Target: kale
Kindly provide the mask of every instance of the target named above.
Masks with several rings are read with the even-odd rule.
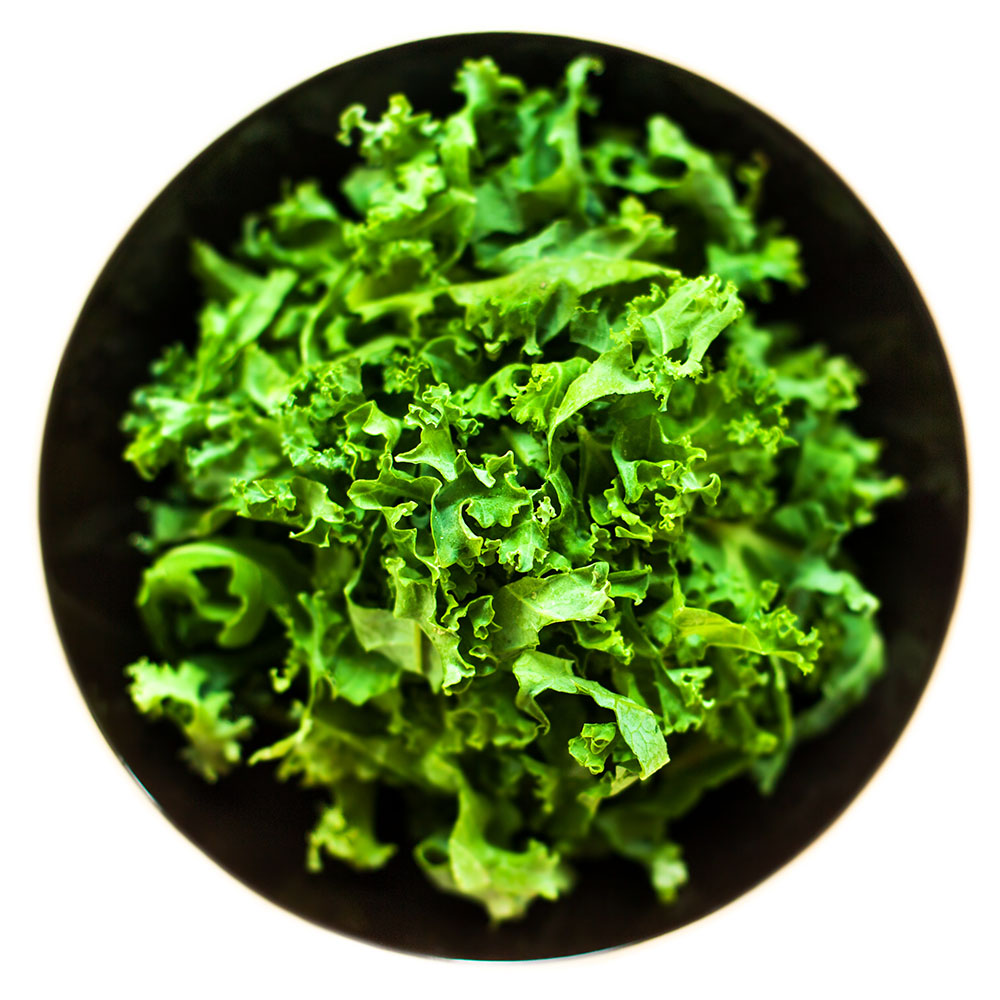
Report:
[[[245,762],[325,793],[328,801],[308,839],[307,866],[319,870],[327,855],[360,868],[379,868],[399,848],[376,834],[376,790],[391,785],[410,803],[415,860],[441,889],[478,900],[495,922],[521,916],[535,897],[554,898],[571,888],[574,858],[616,853],[645,866],[660,898],[672,901],[688,874],[669,827],[710,789],[742,774],[771,790],[797,742],[825,730],[864,695],[884,665],[875,599],[856,577],[840,543],[903,484],[878,472],[879,444],[856,435],[843,415],[858,404],[859,369],[792,328],[755,319],[754,305],[805,285],[797,241],[756,214],[765,169],[759,160],[737,169],[692,144],[666,116],[651,117],[643,136],[601,121],[587,82],[600,63],[579,57],[555,89],[530,89],[486,59],[465,63],[456,76],[463,107],[444,120],[414,110],[402,95],[373,123],[359,105],[343,112],[341,139],[361,156],[332,199],[313,181],[287,187],[279,203],[249,219],[229,256],[196,242],[192,265],[205,290],[196,346],[167,349],[124,417],[128,458],[142,476],[164,484],[141,543],[151,558],[137,602],[158,655],[126,668],[139,710],[171,719],[185,734],[185,759],[210,782]],[[581,141],[581,116],[592,116],[593,141]]]

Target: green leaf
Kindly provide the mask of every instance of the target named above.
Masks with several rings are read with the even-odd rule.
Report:
[[[493,646],[499,655],[509,657],[538,644],[541,630],[555,623],[577,621],[599,621],[602,612],[612,606],[607,564],[595,563],[577,570],[540,577],[524,577],[500,589],[494,597],[497,624],[501,627]]]
[[[456,892],[478,900],[484,905],[493,921],[507,920],[523,915],[529,903],[536,898],[555,899],[570,885],[570,875],[559,856],[537,840],[530,840],[523,851],[508,850],[490,843],[484,835],[490,812],[485,800],[466,787],[459,792],[458,818],[448,837],[432,837],[419,844],[414,856],[438,886],[447,892]]]
[[[306,477],[293,476],[286,480],[263,479],[248,483],[238,482],[234,484],[234,492],[241,506],[240,513],[250,519],[288,525],[298,529],[290,534],[289,538],[323,547],[331,545],[331,538],[347,543],[358,538],[358,519],[355,511],[343,507],[330,499],[328,489],[321,483]]]
[[[559,426],[590,403],[610,395],[630,395],[651,389],[652,385],[648,379],[637,374],[632,368],[632,348],[630,343],[623,343],[601,355],[569,385],[549,423],[548,438],[550,444]]]
[[[346,862],[358,869],[367,870],[381,868],[396,851],[395,845],[379,843],[374,833],[374,788],[370,783],[344,782],[338,785],[335,802],[325,808],[308,838],[307,867],[312,871],[321,871],[323,853]]]
[[[796,617],[785,607],[770,613],[760,614],[746,624],[735,623],[716,613],[699,608],[681,608],[674,613],[673,622],[678,638],[696,637],[707,645],[744,650],[763,656],[770,656],[792,662],[805,673],[810,672],[819,652],[819,639],[815,632],[806,635],[796,627]]]
[[[647,778],[666,764],[669,760],[666,744],[654,713],[624,696],[611,692],[596,682],[577,677],[572,673],[572,662],[535,651],[522,653],[512,668],[519,684],[518,704],[541,723],[543,730],[549,729],[549,721],[535,700],[540,693],[549,690],[570,694],[577,693],[588,695],[598,705],[614,712],[619,732],[640,763],[642,778]]]
[[[248,736],[253,726],[253,720],[246,716],[231,718],[230,705],[233,696],[231,691],[211,689],[209,672],[190,661],[182,661],[177,667],[167,664],[156,664],[144,658],[125,668],[130,680],[129,692],[138,710],[154,718],[165,715],[182,731],[188,742],[183,754],[188,763],[208,781],[213,782],[231,770],[241,759],[240,741]]]
[[[196,639],[198,623],[208,626],[208,632],[219,646],[227,648],[245,646],[257,636],[268,612],[280,613],[292,607],[297,587],[304,585],[307,578],[300,566],[283,550],[259,541],[216,539],[189,543],[169,550],[145,571],[137,602],[147,627],[161,648],[170,649],[175,627],[182,641],[188,636]],[[229,576],[223,592],[211,586],[199,575],[220,569]]]

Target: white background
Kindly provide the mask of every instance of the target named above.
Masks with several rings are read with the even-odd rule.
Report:
[[[97,994],[111,997],[311,995],[415,996],[616,995],[649,991],[658,996],[1000,995],[992,950],[998,938],[997,818],[1000,646],[997,642],[1000,493],[998,489],[998,187],[996,29],[992,4],[712,2],[564,4],[507,0],[502,3],[224,3],[20,3],[0,27],[3,114],[0,356],[3,664],[0,673],[2,932],[0,991],[10,998]],[[345,58],[414,38],[460,30],[540,30],[599,39],[650,52],[707,76],[764,108],[817,149],[865,201],[903,254],[932,308],[956,373],[969,434],[974,477],[973,533],[960,608],[934,679],[903,739],[874,781],[830,832],[785,870],[723,911],[657,942],[579,960],[500,966],[408,958],[339,938],[296,919],[251,894],[180,837],[147,801],[102,741],[70,677],[53,631],[41,576],[35,524],[37,461],[43,415],[56,364],[84,296],[126,227],[181,167],[222,131],[277,93]]]

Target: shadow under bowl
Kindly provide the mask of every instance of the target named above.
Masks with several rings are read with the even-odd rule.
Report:
[[[951,616],[964,558],[968,500],[964,435],[954,386],[934,324],[905,266],[871,215],[825,163],[785,128],[736,96],[691,73],[645,55],[564,37],[498,33],[439,37],[376,52],[321,73],[253,113],[205,150],[168,185],[133,226],[102,271],[82,311],[57,373],[44,440],[39,493],[42,548],[52,607],[69,663],[98,725],[115,752],[177,828],[247,886],[295,914],[347,935],[410,952],[475,959],[527,959],[576,954],[650,938],[689,923],[735,899],[793,858],[834,820],[870,778],[902,732],[930,676]],[[127,695],[122,667],[149,649],[133,603],[144,561],[126,540],[143,526],[136,501],[147,489],[120,458],[124,440],[117,426],[133,388],[165,345],[193,332],[199,293],[187,267],[192,237],[226,247],[236,238],[243,215],[275,201],[283,180],[314,177],[332,190],[354,156],[336,141],[340,111],[354,101],[380,111],[391,93],[405,92],[415,107],[446,113],[458,104],[449,84],[460,60],[487,55],[531,84],[551,84],[571,58],[585,51],[601,56],[606,70],[594,83],[605,119],[638,126],[659,111],[678,121],[695,143],[743,157],[762,150],[770,164],[763,213],[780,218],[801,241],[810,286],[771,314],[793,316],[809,336],[851,356],[869,375],[854,425],[886,442],[885,467],[909,481],[907,497],[885,508],[876,524],[852,535],[850,548],[867,586],[881,598],[888,670],[867,699],[827,736],[799,747],[774,795],[762,799],[748,782],[737,781],[712,793],[673,830],[685,848],[691,879],[675,906],[660,906],[637,866],[608,862],[582,866],[577,890],[557,903],[537,903],[524,921],[491,931],[477,906],[436,891],[402,851],[383,871],[362,874],[331,862],[320,876],[303,870],[304,838],[315,817],[315,802],[262,769],[242,769],[212,787],[185,769],[170,733],[141,719]]]

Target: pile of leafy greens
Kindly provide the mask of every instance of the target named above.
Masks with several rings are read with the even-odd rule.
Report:
[[[341,141],[358,143],[359,163],[330,195],[311,182],[288,187],[279,203],[248,220],[229,257],[199,242],[192,255],[205,295],[196,345],[166,350],[125,416],[128,461],[164,486],[148,503],[149,531],[139,542],[151,556],[137,601],[158,655],[127,667],[134,704],[184,732],[186,761],[211,782],[244,762],[311,789],[323,799],[305,853],[312,870],[331,857],[365,870],[382,866],[400,847],[380,839],[376,808],[386,786],[407,804],[412,856],[439,888],[479,901],[495,922],[520,916],[537,896],[554,899],[572,886],[574,859],[617,854],[644,866],[660,898],[671,901],[688,875],[669,826],[708,790],[741,774],[770,790],[797,742],[822,731],[863,696],[883,664],[876,605],[840,553],[841,540],[901,485],[877,471],[878,443],[860,438],[841,417],[857,403],[858,370],[847,360],[755,320],[747,304],[804,283],[796,241],[755,217],[764,169],[758,161],[737,169],[690,143],[675,123],[656,115],[642,135],[599,123],[587,80],[600,63],[578,58],[555,89],[530,89],[483,58],[457,72],[461,109],[440,121],[396,95],[376,122],[358,105],[343,112]]]

